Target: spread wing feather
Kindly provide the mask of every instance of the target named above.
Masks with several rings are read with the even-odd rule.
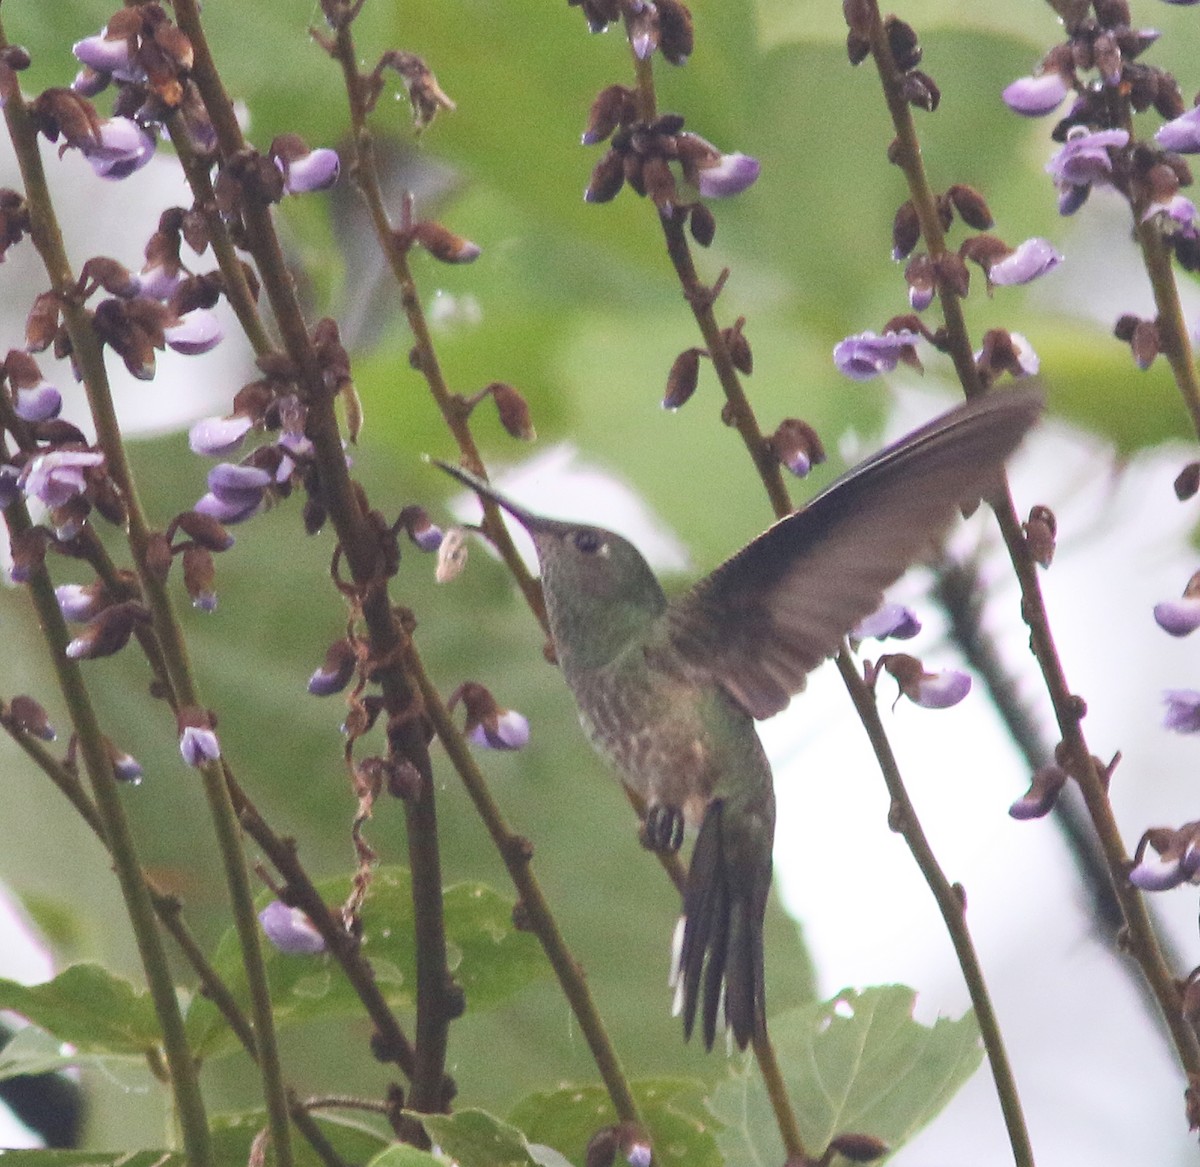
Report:
[[[881,604],[885,590],[949,528],[960,509],[995,489],[1004,463],[1042,411],[1042,396],[1033,390],[992,392],[956,407],[850,471],[804,508],[778,522],[672,604],[667,613],[667,636],[689,669],[715,679],[752,717],[765,718],[779,712],[804,685],[807,673],[836,651],[846,633]]]

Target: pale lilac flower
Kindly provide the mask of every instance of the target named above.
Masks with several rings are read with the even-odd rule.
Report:
[[[263,495],[252,499],[233,502],[221,498],[213,492],[208,492],[199,499],[193,508],[197,513],[205,515],[216,520],[224,525],[230,525],[242,522],[254,516],[263,506]]]
[[[1155,622],[1169,635],[1179,638],[1187,636],[1200,627],[1200,594],[1189,595],[1185,592],[1184,596],[1178,600],[1161,602],[1155,605],[1153,611]]]
[[[1038,373],[1040,366],[1040,360],[1028,339],[1022,334],[1014,332],[1009,333],[1022,376],[1033,376]]]
[[[1045,238],[1035,237],[1020,243],[1011,254],[995,263],[988,270],[988,279],[994,285],[1009,286],[1026,284],[1055,269],[1062,262],[1063,256]]]
[[[1011,804],[1008,814],[1015,819],[1026,820],[1043,817],[1052,810],[1068,776],[1060,767],[1052,762],[1037,770],[1033,776],[1029,790],[1020,798]]]
[[[103,464],[104,456],[100,452],[69,450],[53,450],[33,458],[20,473],[20,484],[27,498],[36,499],[51,509],[62,506],[71,499],[85,491],[87,483],[86,470]]]
[[[96,35],[85,38],[75,43],[72,49],[73,54],[79,62],[99,74],[115,74],[124,80],[135,80],[135,74],[141,71],[135,67],[130,51],[130,44],[128,38],[108,39],[103,31]]]
[[[244,438],[253,426],[252,418],[241,415],[230,417],[212,417],[203,419],[193,425],[189,431],[189,446],[194,453],[203,456],[217,457],[231,453],[240,446]]]
[[[1200,152],[1200,107],[1194,107],[1185,113],[1161,126],[1155,134],[1155,139],[1164,149],[1177,153],[1187,154]]]
[[[1045,168],[1058,186],[1085,187],[1097,182],[1105,182],[1111,173],[1113,164],[1109,149],[1124,147],[1129,141],[1129,133],[1122,129],[1089,131],[1079,125],[1069,130],[1065,144],[1050,159]]]
[[[1071,90],[1069,79],[1055,70],[1035,76],[1022,77],[1009,84],[1002,92],[1002,99],[1011,110],[1023,116],[1034,117],[1047,115],[1058,107]]]
[[[971,677],[963,671],[952,669],[946,669],[932,674],[927,674],[917,682],[912,691],[907,694],[915,703],[925,708],[934,709],[948,708],[960,702],[969,693],[971,686]]]
[[[708,198],[730,197],[739,194],[751,186],[759,176],[760,164],[757,159],[741,153],[721,154],[715,164],[698,170],[697,187],[701,196]]]
[[[1129,872],[1128,877],[1130,883],[1144,891],[1156,891],[1169,890],[1187,881],[1188,875],[1179,855],[1164,854],[1160,855],[1148,846],[1140,860]]]
[[[48,382],[43,381],[35,385],[27,387],[18,387],[15,392],[14,411],[22,420],[32,423],[37,423],[57,417],[62,409],[62,398],[59,390]]]
[[[183,727],[179,740],[180,753],[184,761],[190,766],[199,767],[208,762],[219,760],[221,753],[220,745],[216,734],[211,728],[190,725]]]
[[[325,941],[305,913],[276,899],[257,915],[266,937],[276,949],[287,955],[317,955],[326,949]]]
[[[864,332],[847,338],[836,345],[833,351],[833,360],[840,372],[854,380],[867,380],[886,372],[893,372],[900,360],[915,355],[914,345],[919,338],[917,333],[909,330],[898,330],[880,336],[872,332]]]
[[[335,184],[340,174],[340,160],[336,150],[328,148],[317,148],[303,155],[292,158],[276,155],[274,160],[284,179],[284,190],[290,194],[300,194],[326,190]]]
[[[494,715],[484,718],[467,732],[467,737],[473,744],[484,747],[503,750],[518,750],[524,748],[530,740],[530,729],[527,719],[516,710],[498,710]]]
[[[1167,706],[1163,723],[1165,728],[1181,733],[1193,733],[1200,732],[1200,692],[1187,689],[1184,690],[1169,690],[1163,694]]]
[[[224,501],[231,503],[245,503],[251,501],[260,501],[273,479],[268,471],[259,467],[228,463],[219,463],[208,472],[207,480],[210,491]]]
[[[1143,222],[1159,217],[1164,231],[1169,234],[1179,235],[1189,238],[1195,238],[1197,233],[1194,224],[1197,212],[1194,203],[1186,197],[1177,193],[1164,202],[1151,202],[1143,216]]]
[[[209,351],[217,345],[223,337],[223,332],[216,316],[210,309],[196,308],[180,317],[176,323],[163,329],[166,343],[173,350],[185,355],[198,355]]]
[[[851,640],[861,641],[870,638],[881,640],[891,637],[897,639],[910,639],[920,632],[921,624],[915,613],[909,607],[897,603],[885,602],[876,612],[862,620],[850,633]]]
[[[180,263],[157,262],[143,267],[133,279],[130,289],[130,295],[138,295],[165,303],[188,276],[187,272]]]
[[[90,585],[74,584],[64,584],[55,588],[55,595],[63,618],[70,622],[87,622],[94,618],[100,611],[105,599],[105,590],[102,584],[98,582]]]
[[[103,122],[100,127],[99,141],[80,147],[98,177],[115,179],[125,178],[149,162],[155,151],[155,140],[143,128],[130,118],[114,117]]]

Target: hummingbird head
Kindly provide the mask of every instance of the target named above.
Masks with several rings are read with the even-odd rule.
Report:
[[[666,597],[645,559],[629,541],[605,528],[547,518],[533,513],[505,497],[485,481],[459,467],[435,460],[434,464],[477,493],[507,511],[529,532],[537,552],[551,629],[560,661],[586,668],[605,663],[651,624],[666,608]]]

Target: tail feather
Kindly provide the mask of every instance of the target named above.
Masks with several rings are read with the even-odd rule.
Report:
[[[685,1038],[690,1038],[699,1010],[705,1048],[713,1048],[719,1015],[723,1010],[725,1023],[740,1048],[745,1048],[754,1036],[765,1031],[765,997],[762,924],[769,878],[769,865],[764,880],[760,872],[731,858],[722,821],[723,801],[715,800],[707,809],[692,856],[684,895],[682,944],[675,978],[681,999]]]

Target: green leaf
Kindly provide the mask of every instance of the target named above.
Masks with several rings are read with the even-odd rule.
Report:
[[[659,1078],[631,1082],[633,1094],[655,1145],[655,1161],[662,1167],[719,1167],[723,1162],[715,1137],[719,1127],[703,1104],[704,1083],[693,1079]],[[561,1148],[572,1160],[581,1161],[590,1138],[597,1130],[617,1121],[606,1091],[600,1085],[567,1086],[557,1090],[532,1094],[517,1104],[509,1118],[533,1141]]]
[[[36,1150],[7,1150],[3,1152],[4,1167],[187,1167],[186,1157],[180,1152],[160,1150],[118,1151]]]
[[[979,1066],[982,1054],[973,1013],[956,1020],[940,1018],[929,1028],[911,1018],[916,992],[906,986],[895,985],[844,991],[826,1003],[796,1009],[773,1019],[770,1032],[806,1148],[817,1156],[837,1134],[854,1132],[875,1135],[895,1150],[936,1115]],[[712,1113],[726,1126],[716,1139],[730,1167],[783,1161],[785,1154],[765,1089],[754,1063],[748,1058],[715,1089],[709,1104]]]
[[[468,1010],[476,1011],[495,1007],[549,970],[535,938],[515,930],[511,921],[512,903],[484,884],[464,883],[447,888],[443,896],[449,967],[465,991]],[[393,1009],[411,1009],[414,1003],[411,968],[414,960],[411,886],[407,869],[383,866],[376,870],[363,911],[363,950],[372,963],[379,986]],[[363,1006],[332,957],[282,954],[264,942],[264,953],[276,1020],[280,1028],[312,1020],[360,1014]],[[211,1057],[239,1048],[220,1014],[209,1000],[197,998],[188,1014],[188,1029],[198,1056]],[[235,933],[230,929],[219,943],[213,963],[240,1002],[247,1002],[244,972]],[[349,877],[339,876],[316,884],[327,903],[338,904],[349,894]],[[259,908],[269,902],[269,892],[258,899]]]
[[[367,1167],[444,1167],[444,1160],[439,1159],[430,1153],[405,1144],[395,1144],[379,1154],[368,1162]]]
[[[10,980],[0,979],[0,1009],[11,1009],[62,1041],[70,1042],[84,1052],[143,1054],[159,1044],[160,1032],[151,1000],[145,992],[95,964],[71,965],[51,981],[35,986],[25,986]]]
[[[466,1109],[450,1115],[416,1115],[438,1147],[461,1167],[538,1167],[531,1154],[524,1135],[518,1130],[482,1110]]]
[[[321,1110],[311,1113],[322,1133],[343,1161],[348,1164],[362,1164],[379,1157],[382,1149],[391,1147],[392,1138],[353,1118],[334,1112]],[[216,1116],[213,1122],[213,1142],[214,1158],[218,1164],[242,1167],[250,1161],[252,1145],[255,1138],[267,1125],[266,1111],[261,1110]],[[322,1161],[303,1136],[294,1131],[292,1144],[296,1167],[322,1167]],[[419,1158],[403,1159],[391,1167],[431,1167],[438,1162],[426,1154],[410,1148]]]

